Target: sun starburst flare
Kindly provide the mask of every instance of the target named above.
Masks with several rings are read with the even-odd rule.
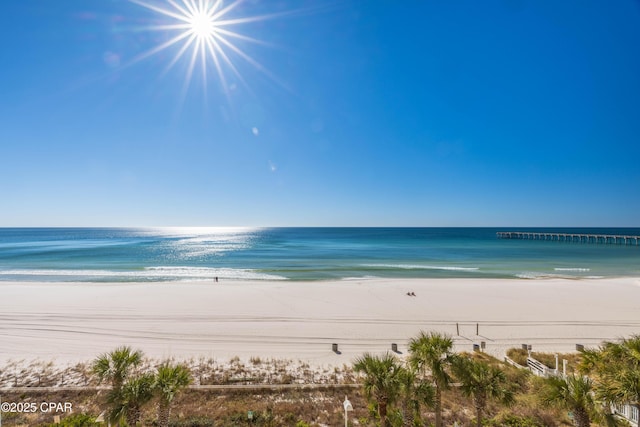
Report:
[[[175,33],[169,40],[135,57],[130,63],[133,64],[172,47],[178,49],[161,74],[165,74],[183,58],[189,61],[182,90],[182,97],[184,98],[193,78],[194,71],[199,64],[201,70],[205,92],[207,87],[208,65],[214,67],[223,90],[228,96],[229,86],[224,70],[229,70],[244,86],[249,87],[231,58],[239,57],[275,81],[277,81],[265,67],[237,46],[233,40],[266,45],[267,43],[232,30],[234,26],[267,19],[277,16],[277,14],[269,15],[239,17],[231,18],[229,14],[241,4],[244,0],[237,0],[227,5],[223,5],[223,0],[165,0],[153,3],[139,0],[128,0],[131,2],[170,19],[169,23],[147,27],[144,30],[155,31],[166,31]]]

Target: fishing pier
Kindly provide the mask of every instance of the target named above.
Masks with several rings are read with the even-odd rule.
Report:
[[[640,246],[640,236],[624,235],[587,234],[554,233],[543,232],[511,231],[507,232],[497,232],[497,237],[500,239],[538,240],[545,241],[571,242],[578,243],[610,244],[631,245]]]

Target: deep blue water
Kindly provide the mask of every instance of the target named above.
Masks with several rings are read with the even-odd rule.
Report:
[[[80,228],[0,228],[0,281],[82,281],[105,282],[188,280],[237,279],[321,280],[378,277],[481,277],[498,278],[585,277],[640,276],[640,246],[497,239],[496,232],[514,230],[630,235],[640,235],[640,229],[570,229],[448,228],[161,228],[150,229]]]

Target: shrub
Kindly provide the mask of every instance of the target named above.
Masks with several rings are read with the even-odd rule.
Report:
[[[47,427],[98,427],[104,425],[97,422],[96,421],[95,417],[85,414],[75,414],[62,418],[59,424],[50,424],[44,425]]]
[[[501,414],[492,419],[485,422],[484,425],[488,427],[546,427],[540,421],[534,418],[525,416],[521,416],[512,414]]]
[[[201,416],[197,417],[192,417],[182,420],[176,420],[170,421],[169,426],[172,427],[213,427],[215,422],[211,419]]]
[[[522,366],[526,367],[527,363],[528,351],[526,350],[516,348],[512,348],[508,350],[507,351],[507,356],[515,362]]]

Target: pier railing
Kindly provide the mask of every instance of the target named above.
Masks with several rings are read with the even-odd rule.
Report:
[[[512,231],[507,232],[497,232],[497,237],[501,239],[539,240],[550,241],[584,243],[609,244],[631,245],[640,246],[640,236],[626,235],[587,234],[556,233],[544,232]]]

